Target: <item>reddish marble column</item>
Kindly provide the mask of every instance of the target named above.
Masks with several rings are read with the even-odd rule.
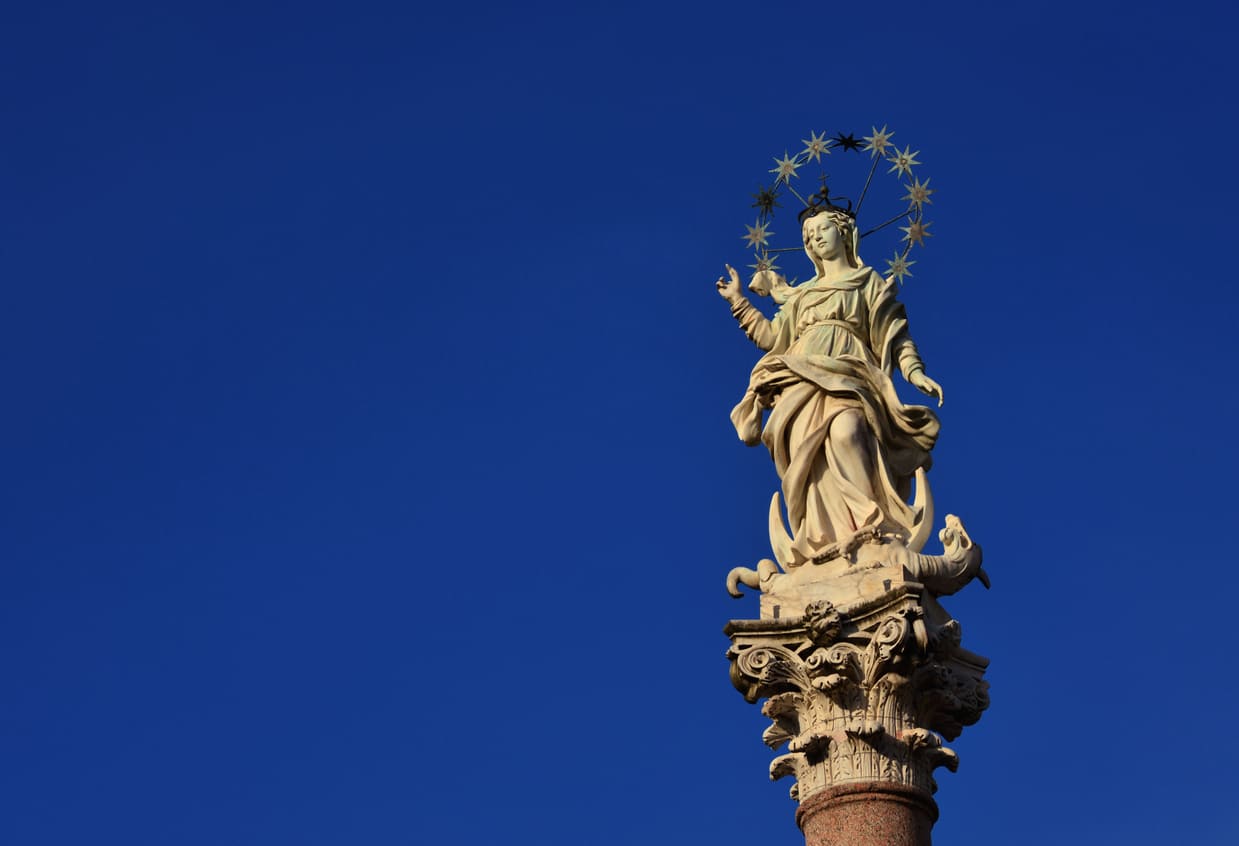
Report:
[[[885,782],[861,782],[830,787],[806,799],[797,810],[796,819],[805,836],[807,846],[931,846],[931,829],[938,816],[938,806],[927,793],[916,788]]]

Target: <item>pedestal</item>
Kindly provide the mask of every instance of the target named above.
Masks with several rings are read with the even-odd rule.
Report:
[[[733,643],[728,651],[732,682],[750,703],[765,699],[761,712],[773,721],[762,737],[772,749],[787,748],[770,766],[771,779],[794,777],[791,796],[799,802],[797,817],[808,846],[917,844],[927,846],[938,809],[930,795],[937,789],[932,773],[939,765],[955,770],[959,759],[942,741],[955,739],[965,726],[976,722],[989,703],[988,683],[982,678],[989,660],[961,648],[959,622],[952,620],[932,594],[903,567],[874,564],[863,573],[867,583],[879,586],[867,599],[846,579],[807,583],[804,591],[783,587],[778,603],[763,600],[761,620],[732,620],[724,630]],[[847,603],[836,606],[830,595]]]

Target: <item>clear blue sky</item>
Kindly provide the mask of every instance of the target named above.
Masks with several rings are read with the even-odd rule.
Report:
[[[0,356],[3,385],[0,790],[4,844],[709,844],[798,843],[787,785],[766,782],[765,720],[729,686],[722,625],[758,610],[724,595],[724,573],[766,555],[765,506],[776,483],[767,455],[740,445],[727,418],[757,357],[712,287],[724,264],[751,261],[740,238],[770,161],[815,131],[866,133],[885,123],[916,150],[935,187],[932,238],[904,291],[915,338],[947,397],[933,478],[940,511],[958,513],[985,550],[994,590],[971,586],[946,604],[963,623],[965,645],[992,658],[992,710],[957,742],[961,771],[940,774],[940,844],[1238,843],[1234,660],[1236,371],[1234,13],[1217,3],[990,4],[446,4],[428,13],[408,4],[24,4],[0,18]]]

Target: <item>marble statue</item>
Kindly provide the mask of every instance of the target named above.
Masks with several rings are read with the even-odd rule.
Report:
[[[890,373],[896,367],[911,384],[942,403],[943,389],[929,377],[909,333],[903,306],[896,300],[894,280],[886,281],[856,256],[854,220],[842,210],[807,208],[802,216],[803,244],[817,274],[793,290],[772,321],[765,318],[740,291],[740,275],[729,266],[730,279],[720,278],[716,286],[749,338],[766,353],[754,368],[747,391],[730,416],[745,444],[765,443],[776,463],[792,529],[792,565],[811,558],[810,551],[849,537],[864,529],[912,534],[916,520],[906,500],[915,471],[929,466],[940,423],[929,407],[904,405],[897,397]],[[771,411],[764,430],[760,426],[763,408]]]
[[[768,319],[743,295],[739,273],[728,265],[715,285],[744,332],[765,354],[754,366],[746,393],[730,415],[739,437],[748,445],[765,444],[775,462],[791,532],[784,528],[777,491],[772,499],[769,520],[772,549],[786,571],[852,554],[867,543],[883,547],[884,556],[940,583],[948,594],[979,573],[979,553],[956,518],[949,518],[946,534],[959,540],[946,557],[919,555],[932,529],[932,498],[926,476],[940,423],[931,407],[904,404],[897,395],[892,378],[894,371],[941,406],[944,389],[930,377],[909,333],[905,307],[897,300],[895,278],[884,278],[860,259],[854,215],[821,196],[800,213],[803,248],[816,272],[811,279],[793,287],[771,270],[759,270],[748,287],[755,292],[772,294],[782,304],[773,319]],[[773,572],[773,562],[764,561],[755,572],[739,567],[728,580],[734,595],[737,580],[754,587]],[[915,483],[916,500],[908,503]]]

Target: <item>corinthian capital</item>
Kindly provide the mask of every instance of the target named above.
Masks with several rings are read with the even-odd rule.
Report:
[[[959,759],[942,741],[957,738],[963,727],[976,722],[989,703],[988,684],[982,677],[988,661],[961,648],[959,623],[948,618],[935,623],[925,611],[923,586],[907,581],[879,597],[843,611],[824,599],[807,604],[801,617],[732,621],[725,629],[733,644],[728,652],[733,683],[749,702],[765,699],[761,712],[773,721],[762,737],[773,750],[786,749],[771,765],[771,778],[793,777],[792,797],[802,801],[825,789],[850,784],[882,782],[932,792],[937,789],[931,773],[939,766],[956,769]]]

